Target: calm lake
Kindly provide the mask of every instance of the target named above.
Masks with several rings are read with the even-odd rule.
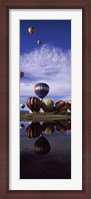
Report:
[[[52,121],[44,122],[26,122],[24,121],[20,122],[20,179],[71,179],[71,121],[64,121],[60,120],[62,121],[56,121],[50,122]]]

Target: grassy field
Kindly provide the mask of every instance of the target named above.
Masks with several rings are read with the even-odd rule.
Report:
[[[20,114],[20,121],[46,121],[61,120],[66,120],[71,119],[71,114],[70,113],[60,114],[46,113],[26,113],[24,114]]]

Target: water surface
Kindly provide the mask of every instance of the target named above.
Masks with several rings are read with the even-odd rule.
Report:
[[[24,122],[24,121],[20,123],[20,179],[71,179],[71,123],[72,122],[68,121],[40,122]]]

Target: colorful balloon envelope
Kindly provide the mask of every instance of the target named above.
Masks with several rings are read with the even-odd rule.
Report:
[[[31,35],[34,34],[35,30],[35,28],[34,27],[30,27],[29,26],[28,31]]]
[[[67,103],[68,108],[71,112],[71,101],[70,99]]]
[[[53,110],[54,104],[53,100],[48,99],[46,100],[42,103],[42,109],[46,112],[51,112]]]
[[[26,104],[29,109],[33,112],[38,112],[40,110],[42,102],[40,101],[41,100],[35,97],[30,97],[26,100]]]
[[[51,122],[44,122],[42,125],[42,129],[45,134],[52,135],[50,134],[54,133],[55,129],[54,124]]]
[[[20,74],[21,79],[24,75],[24,72],[22,70],[20,73]]]
[[[47,139],[42,135],[43,136],[39,137],[37,141],[35,142],[34,147],[34,151],[39,155],[44,155],[49,153],[50,149],[50,145]]]
[[[48,94],[49,90],[49,86],[45,83],[39,83],[34,86],[34,91],[38,97],[42,99]]]
[[[27,137],[30,138],[34,138],[39,137],[42,131],[41,126],[39,122],[34,122],[36,123],[31,123],[27,128],[25,132]]]
[[[60,112],[66,112],[68,108],[66,102],[62,101],[60,101],[56,102],[55,106],[56,104],[56,109]]]

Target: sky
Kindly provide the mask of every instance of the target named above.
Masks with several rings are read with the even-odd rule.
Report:
[[[71,20],[20,20],[20,71],[24,71],[24,77],[20,79],[20,103],[24,103],[25,105],[25,100],[29,97],[34,96],[38,97],[34,92],[34,85],[40,82],[43,82],[48,84],[50,88],[49,92],[45,98],[43,99],[51,99],[55,102],[62,100],[66,101],[71,99]],[[35,28],[35,32],[33,35],[29,34],[28,29],[28,28],[32,26]],[[36,41],[41,40],[41,45],[38,45]]]

